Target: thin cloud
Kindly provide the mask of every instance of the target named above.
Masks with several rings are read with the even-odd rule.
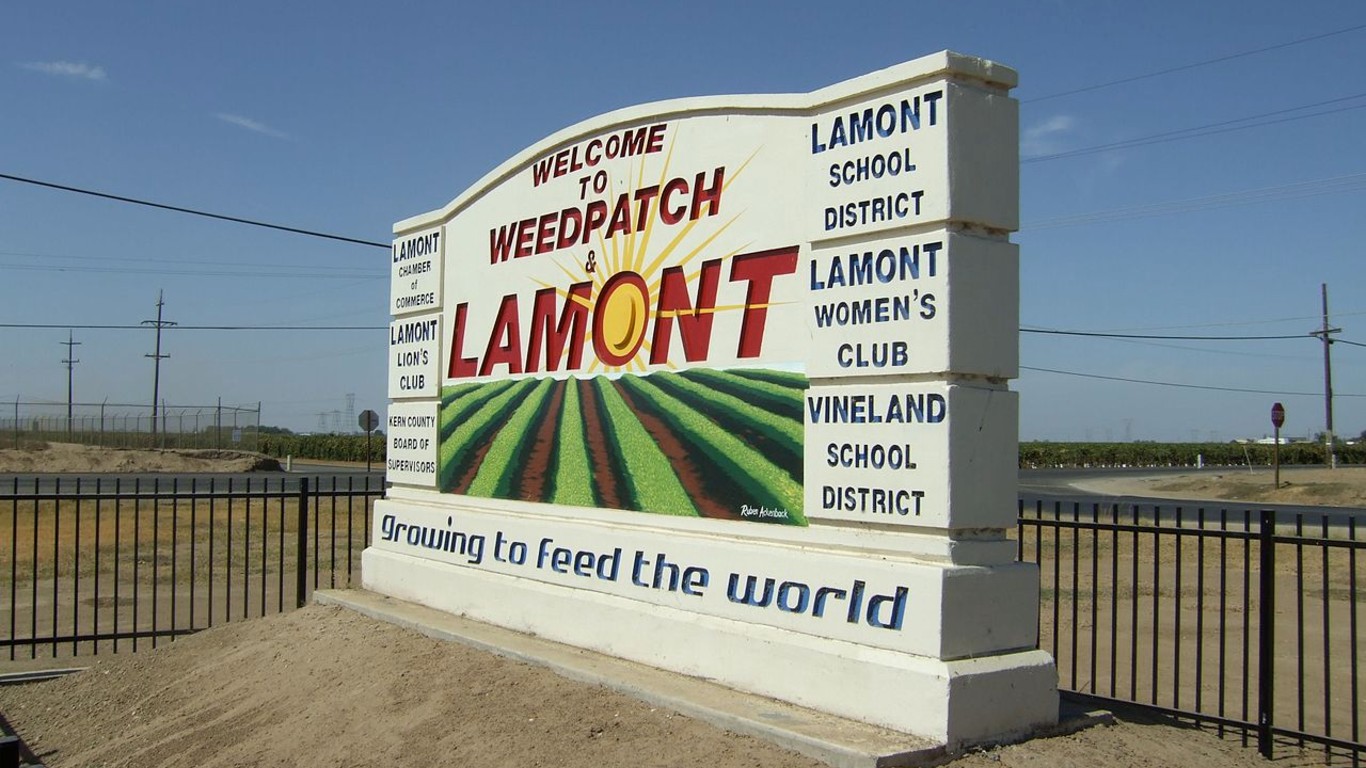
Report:
[[[1021,139],[1021,154],[1025,157],[1032,157],[1062,151],[1062,142],[1074,129],[1076,122],[1073,117],[1066,115],[1056,115],[1026,130]]]
[[[255,120],[243,116],[227,113],[219,113],[214,116],[225,122],[253,132],[280,139],[291,139],[289,135]]]
[[[55,76],[79,79],[102,81],[106,79],[105,70],[100,66],[92,66],[87,64],[63,61],[55,61],[51,62],[30,62],[20,63],[19,66],[25,69]]]

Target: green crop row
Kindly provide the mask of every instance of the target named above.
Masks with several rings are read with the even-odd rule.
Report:
[[[677,374],[655,373],[648,379],[693,409],[704,413],[717,422],[726,425],[730,432],[752,430],[769,439],[786,454],[784,463],[795,464],[797,476],[800,476],[803,459],[804,430],[799,401],[796,416],[782,416],[751,403],[748,392],[743,399],[719,389],[711,389],[708,385]]]
[[[543,414],[552,392],[553,380],[545,379],[537,383],[516,408],[508,419],[499,429],[482,461],[467,493],[474,496],[507,498],[515,491],[514,482],[524,468],[519,462],[529,444],[534,440],[536,432],[534,423],[537,416]]]
[[[598,505],[598,500],[593,490],[592,473],[579,396],[579,390],[576,380],[570,379],[564,383],[564,394],[557,432],[556,462],[551,503],[590,507]]]
[[[799,481],[728,431],[666,393],[646,377],[626,376],[620,380],[621,385],[648,405],[688,442],[703,454],[751,497],[752,503],[788,510],[790,523],[804,524],[802,486]]]
[[[803,377],[802,390],[760,378],[752,378],[740,375],[738,371],[725,371],[710,369],[690,369],[679,374],[685,378],[727,394],[741,398],[749,403],[801,424],[803,419],[803,391],[806,385]]]
[[[519,398],[527,394],[536,384],[535,379],[521,379],[509,386],[501,387],[492,383],[488,388],[500,390],[493,397],[485,398],[482,390],[469,399],[480,399],[482,406],[455,424],[449,435],[443,435],[439,446],[438,467],[438,489],[445,491],[451,491],[456,481],[475,459],[475,450],[481,442],[507,419]]]
[[[446,386],[441,389],[441,407],[445,407],[461,397],[487,385],[482,382],[466,382],[459,384]]]
[[[732,369],[727,372],[748,379],[775,384],[787,388],[803,391],[809,386],[808,380],[805,373],[770,369],[745,369]]]
[[[609,379],[599,377],[594,383],[603,407],[606,433],[625,469],[625,478],[637,509],[655,513],[695,516],[699,514],[690,497],[679,481],[672,465]]]
[[[439,416],[439,441],[444,444],[458,425],[467,420],[492,399],[505,391],[515,383],[510,380],[489,383],[456,385],[443,389],[442,404]],[[448,403],[445,397],[448,393],[453,396]]]

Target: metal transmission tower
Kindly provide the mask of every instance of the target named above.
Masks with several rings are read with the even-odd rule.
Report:
[[[1325,447],[1325,463],[1330,468],[1336,468],[1336,459],[1334,446],[1331,361],[1331,334],[1340,333],[1342,329],[1331,327],[1329,320],[1327,291],[1326,282],[1321,285],[1322,307],[1322,329],[1313,331],[1310,335],[1320,337],[1323,343],[1324,359],[1324,382],[1326,427],[1324,435]]]
[[[318,433],[324,433],[327,431],[327,421],[328,413],[325,411],[321,411],[317,413],[318,419]]]
[[[156,332],[155,353],[143,355],[154,359],[154,376],[152,406],[151,433],[154,439],[157,433],[158,406],[159,400],[159,370],[161,359],[170,358],[170,354],[161,354],[161,333],[163,328],[174,326],[178,323],[163,320],[163,291],[159,291],[157,306],[158,311],[156,320],[143,320],[142,325],[150,325],[154,327]]]
[[[67,433],[69,439],[73,431],[74,372],[74,365],[80,361],[73,356],[73,347],[82,344],[74,341],[72,333],[69,329],[68,342],[59,342],[67,347],[67,357],[61,361],[68,367],[68,391],[67,414]]]
[[[357,420],[355,412],[355,401],[356,397],[355,393],[346,393],[346,422],[348,432],[354,432],[357,427]]]

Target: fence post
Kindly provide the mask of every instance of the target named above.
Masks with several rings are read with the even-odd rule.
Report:
[[[1276,522],[1274,510],[1262,510],[1259,537],[1260,552],[1259,597],[1259,646],[1258,669],[1259,686],[1258,703],[1258,750],[1262,757],[1270,760],[1273,755],[1274,645],[1275,602],[1274,593],[1275,544],[1274,539]]]
[[[303,608],[306,603],[307,575],[307,549],[309,482],[308,477],[301,477],[300,481],[298,501],[298,518],[296,535],[297,539],[296,558],[296,608]]]

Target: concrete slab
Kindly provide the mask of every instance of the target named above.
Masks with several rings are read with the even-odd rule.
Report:
[[[313,595],[315,603],[344,607],[370,617],[410,629],[439,640],[456,642],[495,654],[549,668],[566,677],[616,690],[652,704],[667,708],[736,733],[754,736],[822,761],[837,768],[888,768],[935,765],[953,757],[944,746],[899,732],[814,711],[751,694],[735,691],[711,682],[588,651],[471,620],[423,606],[362,590],[320,590]],[[1105,721],[1104,714],[1063,711],[1067,717],[1050,733],[1065,732]]]

